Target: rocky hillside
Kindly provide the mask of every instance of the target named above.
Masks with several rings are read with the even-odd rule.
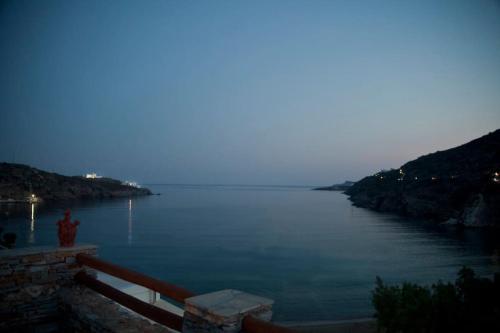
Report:
[[[78,176],[65,176],[54,173],[46,172],[26,165],[5,163],[0,163],[0,199],[5,200],[10,199],[21,200],[26,198],[32,193],[44,201],[75,200],[105,198],[124,197],[146,195],[152,194],[149,189],[122,185],[120,181],[108,178],[92,179],[88,179]]]
[[[458,147],[426,155],[405,164],[399,168],[381,172],[363,179],[352,186],[346,191],[354,205],[384,212],[392,212],[407,216],[427,218],[440,222],[456,223],[468,226],[500,226],[500,129],[496,131]]]

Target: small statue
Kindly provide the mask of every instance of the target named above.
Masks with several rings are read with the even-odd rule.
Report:
[[[64,219],[57,222],[58,226],[58,231],[59,243],[61,247],[70,247],[74,246],[74,242],[76,237],[77,227],[80,223],[77,219],[72,224],[71,219],[71,213],[69,209],[67,209],[64,214],[65,215]]]

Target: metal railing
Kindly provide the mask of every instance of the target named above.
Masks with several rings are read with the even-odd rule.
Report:
[[[182,331],[183,321],[183,317],[148,303],[142,301],[111,286],[93,277],[82,271],[75,275],[75,280],[93,290],[138,313],[147,318],[178,331]],[[81,253],[75,257],[78,263],[129,282],[145,287],[181,303],[187,298],[195,296],[195,294],[188,290],[119,266],[86,254]],[[252,316],[246,316],[243,320],[242,325],[243,331],[249,333],[292,333],[296,331],[264,321]]]

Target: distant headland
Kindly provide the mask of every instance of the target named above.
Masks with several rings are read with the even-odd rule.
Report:
[[[330,186],[320,187],[315,188],[312,190],[325,191],[345,191],[349,189],[355,182],[349,181],[345,181],[344,183],[340,184],[335,184]]]
[[[21,201],[32,202],[40,201],[51,202],[73,200],[99,199],[151,195],[151,191],[146,188],[140,188],[134,183],[121,181],[109,178],[101,177],[77,176],[66,176],[41,170],[22,164],[0,163],[0,202],[17,202]]]
[[[450,149],[422,156],[401,166],[397,169],[386,170],[364,178],[348,188],[345,192],[356,206],[368,208],[383,212],[391,212],[406,216],[431,219],[436,221],[467,226],[500,226],[500,129],[463,145]]]

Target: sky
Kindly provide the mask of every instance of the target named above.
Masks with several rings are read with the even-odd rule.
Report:
[[[500,128],[500,1],[324,1],[314,0],[292,1],[0,1],[0,161],[21,163],[68,175],[80,175],[88,172],[146,183],[306,185],[323,185],[358,179],[382,169],[395,168],[421,155],[456,146]]]

